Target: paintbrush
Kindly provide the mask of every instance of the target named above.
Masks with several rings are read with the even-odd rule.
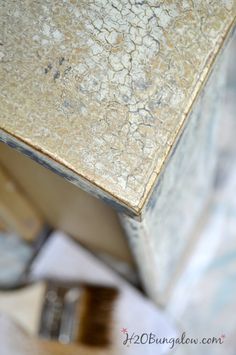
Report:
[[[49,281],[47,287],[41,318],[39,333],[44,338],[57,340],[63,343],[69,343],[73,342],[96,347],[108,347],[112,342],[112,333],[113,313],[115,306],[115,302],[118,296],[118,290],[114,287],[79,283],[73,284],[64,284],[53,281]]]
[[[90,285],[84,285],[81,297],[81,301],[79,307],[79,313],[80,325],[78,331],[78,335],[77,340],[81,343],[92,346],[106,346],[111,345],[112,333],[113,313],[115,305],[115,302],[118,296],[118,291],[115,287],[110,287]]]

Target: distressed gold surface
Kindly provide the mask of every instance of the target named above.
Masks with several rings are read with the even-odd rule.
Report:
[[[1,17],[3,22],[0,51],[1,69],[1,105],[0,128],[57,161],[97,187],[138,214],[146,201],[167,156],[178,135],[187,114],[195,98],[210,70],[215,57],[233,23],[235,12],[234,1],[135,1],[131,0],[55,1],[9,1],[2,3]]]

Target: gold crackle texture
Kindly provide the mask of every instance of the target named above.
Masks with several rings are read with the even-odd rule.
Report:
[[[176,140],[187,114],[209,71],[216,55],[232,25],[235,14],[234,1],[187,1],[96,0],[66,1],[18,1],[8,0],[1,3],[1,38],[0,42],[1,80],[0,102],[1,106],[0,127],[6,132],[68,168],[96,187],[138,214],[146,201],[170,150]]]

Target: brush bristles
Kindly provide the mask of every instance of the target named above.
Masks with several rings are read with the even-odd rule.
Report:
[[[112,287],[94,286],[86,285],[84,288],[83,294],[81,302],[79,329],[78,340],[79,342],[87,345],[94,346],[104,347],[110,345],[112,341],[111,337],[112,321],[114,307],[114,303],[117,298],[118,294],[118,290]]]

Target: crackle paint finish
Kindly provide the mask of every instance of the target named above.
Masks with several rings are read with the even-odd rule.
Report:
[[[199,97],[190,116],[187,124],[159,180],[142,221],[135,220],[127,216],[121,215],[121,220],[128,236],[140,270],[143,282],[149,295],[159,304],[166,306],[175,282],[182,267],[189,247],[193,242],[195,231],[212,192],[215,176],[215,170],[219,147],[217,130],[220,116],[224,114],[222,95],[224,91],[228,53],[227,49],[217,64],[205,88]]]
[[[120,210],[133,215],[138,215],[143,211],[167,157],[181,132],[187,116],[211,69],[215,59],[233,25],[235,14],[235,3],[229,0],[205,1],[153,1],[116,0],[70,1],[16,1],[10,0],[1,3],[1,24],[0,54],[1,68],[0,117],[1,139],[19,149],[94,195],[100,196]]]

